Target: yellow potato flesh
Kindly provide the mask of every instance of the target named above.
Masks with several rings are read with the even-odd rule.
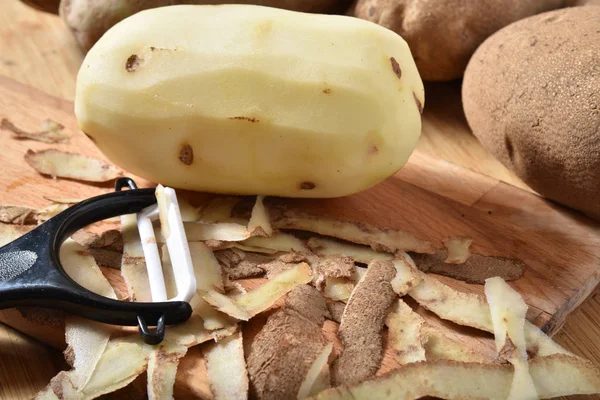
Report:
[[[167,6],[141,12],[119,23],[106,33],[88,53],[78,74],[75,109],[80,129],[90,136],[110,160],[127,171],[172,187],[223,193],[276,195],[298,197],[336,197],[361,191],[389,177],[405,163],[416,145],[421,129],[420,107],[424,104],[424,88],[407,45],[401,37],[375,24],[345,16],[307,14],[264,7],[243,5],[193,6]]]

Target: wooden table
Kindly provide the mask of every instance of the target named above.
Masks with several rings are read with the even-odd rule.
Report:
[[[73,100],[75,89],[75,79],[83,55],[70,33],[58,17],[33,10],[14,0],[5,0],[0,3],[0,74],[62,98]],[[44,346],[0,324],[0,399],[29,399],[65,366],[60,353]],[[460,129],[449,129],[447,121],[442,120],[445,115],[455,119],[457,115],[463,115],[458,89],[452,102],[443,104],[444,112],[438,114],[441,120],[429,120],[419,143],[420,150],[443,159],[523,188],[531,190],[487,152],[473,136]],[[565,327],[555,336],[558,342],[572,351],[600,365],[600,326],[596,323],[600,318],[600,298],[596,294],[570,316]],[[427,85],[426,97],[434,98],[441,85]],[[459,88],[460,82],[449,83]],[[442,106],[434,103],[434,107]]]

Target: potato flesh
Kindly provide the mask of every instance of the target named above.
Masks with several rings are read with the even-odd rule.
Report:
[[[256,6],[227,5],[223,6],[176,6],[144,11],[117,24],[88,53],[78,76],[75,110],[80,128],[92,137],[109,159],[126,170],[169,186],[213,192],[277,195],[300,197],[335,197],[360,191],[390,176],[406,162],[419,137],[421,125],[418,103],[424,104],[423,86],[408,47],[402,38],[374,24],[344,16],[312,15]],[[188,166],[178,159],[184,145],[193,149],[193,162]],[[141,60],[134,71],[126,71],[126,60],[134,54]],[[391,56],[398,63],[400,74],[393,70]]]

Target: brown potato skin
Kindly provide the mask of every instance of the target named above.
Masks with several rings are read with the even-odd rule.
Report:
[[[29,6],[38,10],[53,14],[58,14],[60,0],[19,0],[23,3]]]
[[[510,23],[529,16],[561,7],[565,0],[395,0],[358,0],[354,9],[355,16],[377,23],[396,32],[408,42],[422,79],[428,81],[447,81],[461,77],[471,56],[478,46],[490,35]]]
[[[111,27],[120,21],[142,10],[159,7],[181,4],[195,4],[199,5],[208,4],[251,4],[274,7],[296,11],[316,13],[323,13],[337,11],[348,5],[348,0],[242,0],[234,1],[218,0],[214,1],[204,0],[61,0],[59,13],[66,24],[72,31],[81,48],[87,52],[102,35]],[[34,2],[41,3],[44,1],[39,0]]]
[[[592,5],[600,5],[600,0],[567,0],[566,2],[566,6],[569,7],[577,6]]]
[[[600,215],[600,6],[588,6],[562,9],[538,15],[515,23],[499,31],[484,42],[471,59],[464,76],[462,91],[464,111],[473,133],[489,151],[535,190],[546,197],[594,216]]]

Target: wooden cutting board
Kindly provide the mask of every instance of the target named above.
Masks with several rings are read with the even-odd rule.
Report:
[[[600,280],[600,224],[581,215],[544,200],[532,193],[415,151],[405,167],[393,177],[363,193],[339,199],[317,200],[286,200],[291,207],[301,207],[305,212],[368,223],[376,226],[406,230],[441,247],[443,237],[466,236],[473,239],[472,251],[486,255],[498,255],[522,259],[526,266],[524,276],[511,283],[523,296],[529,307],[528,319],[552,335],[565,322],[565,317],[590,295]],[[0,118],[7,118],[16,125],[27,130],[36,130],[43,119],[50,118],[64,125],[72,138],[68,144],[52,145],[36,142],[15,140],[10,133],[0,130],[0,203],[38,207],[48,204],[44,196],[85,198],[113,190],[110,184],[86,184],[68,180],[52,179],[39,175],[24,162],[23,156],[27,149],[39,150],[52,147],[102,158],[101,154],[85,136],[77,131],[71,103],[48,95],[0,76]],[[178,383],[182,386],[181,393],[203,394],[208,388],[194,377],[202,368],[198,350],[192,349],[184,361],[186,368],[180,368]],[[33,324],[23,322],[14,311],[0,312],[0,321],[56,346],[61,346],[61,337],[48,335]],[[483,293],[482,286],[441,278],[445,282],[461,290]],[[424,130],[441,116],[425,109]],[[151,184],[140,179],[143,186]]]

